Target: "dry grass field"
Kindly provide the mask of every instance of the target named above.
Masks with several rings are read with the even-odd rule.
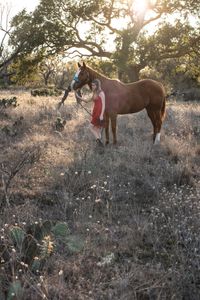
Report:
[[[161,136],[161,146],[152,146],[152,127],[145,111],[132,115],[118,116],[118,145],[105,147],[104,152],[100,154],[88,129],[89,119],[87,112],[77,106],[72,94],[58,112],[56,108],[60,98],[52,97],[32,97],[29,92],[1,92],[0,98],[17,97],[18,107],[0,107],[0,267],[0,299],[31,300],[47,299],[52,300],[193,300],[200,300],[200,241],[199,237],[200,217],[200,103],[167,102],[167,113]],[[66,123],[63,130],[59,130],[57,121],[65,119]]]

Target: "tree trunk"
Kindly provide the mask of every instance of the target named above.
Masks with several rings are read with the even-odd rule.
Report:
[[[121,81],[123,81],[123,76],[124,78],[123,74],[124,74],[123,70],[118,69],[118,79]]]
[[[139,80],[139,73],[142,68],[142,66],[140,65],[129,65],[127,69],[127,74],[129,81],[130,82],[134,82]]]
[[[46,87],[48,84],[48,82],[50,74],[49,73],[45,73],[44,75],[43,73],[44,83]]]
[[[118,79],[125,83],[134,82],[139,80],[139,73],[142,68],[140,65],[130,65],[125,69],[124,70],[118,69]]]

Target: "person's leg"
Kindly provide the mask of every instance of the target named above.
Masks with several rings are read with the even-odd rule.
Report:
[[[101,141],[102,135],[102,128],[96,127],[96,131],[98,135],[98,139],[100,139]]]
[[[101,128],[95,126],[91,124],[90,124],[89,128],[92,133],[95,137],[98,144],[99,145],[103,145],[103,143],[101,141],[101,132],[102,132]]]
[[[101,138],[99,134],[99,130],[97,129],[100,129],[94,126],[95,125],[90,124],[89,128],[93,135],[94,135],[96,139],[100,139]]]

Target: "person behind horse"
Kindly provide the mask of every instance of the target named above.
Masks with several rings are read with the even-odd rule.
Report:
[[[104,121],[105,105],[105,96],[104,92],[101,88],[101,83],[99,79],[94,79],[92,82],[92,87],[93,95],[91,100],[86,100],[76,94],[76,97],[81,101],[83,101],[87,103],[91,101],[93,101],[93,106],[91,123],[89,128],[92,133],[96,139],[97,145],[102,146],[103,146],[102,139],[101,141],[102,135],[102,130],[104,127],[105,119]]]

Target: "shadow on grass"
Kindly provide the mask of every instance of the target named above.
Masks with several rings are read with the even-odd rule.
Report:
[[[184,137],[180,137],[176,147],[169,141],[170,135],[166,136],[160,146],[153,146],[151,140],[151,124],[145,113],[119,117],[118,122],[118,136],[119,144],[106,146],[102,154],[97,153],[94,141],[87,128],[87,115],[79,111],[66,125],[65,129],[59,134],[55,133],[51,126],[52,109],[47,107],[41,119],[37,114],[29,118],[29,128],[33,128],[27,135],[25,131],[20,137],[12,139],[13,144],[8,153],[4,152],[0,156],[9,170],[20,155],[20,151],[32,143],[41,147],[41,158],[29,168],[25,169],[14,178],[10,187],[11,207],[4,207],[1,217],[1,225],[26,222],[30,223],[39,220],[66,221],[72,233],[82,237],[84,241],[84,249],[74,255],[62,243],[47,260],[43,273],[33,274],[29,270],[24,272],[24,277],[19,277],[23,286],[24,297],[31,299],[42,299],[41,290],[50,299],[159,299],[169,299],[173,297],[177,299],[199,299],[198,254],[198,237],[195,233],[199,226],[199,217],[200,209],[197,199],[197,179],[192,172],[194,162],[185,148]],[[23,278],[32,283],[27,287]],[[165,127],[172,126],[169,118]],[[42,275],[45,280],[45,286],[40,279]],[[11,147],[11,140],[5,142]],[[190,141],[194,142],[195,136]]]

